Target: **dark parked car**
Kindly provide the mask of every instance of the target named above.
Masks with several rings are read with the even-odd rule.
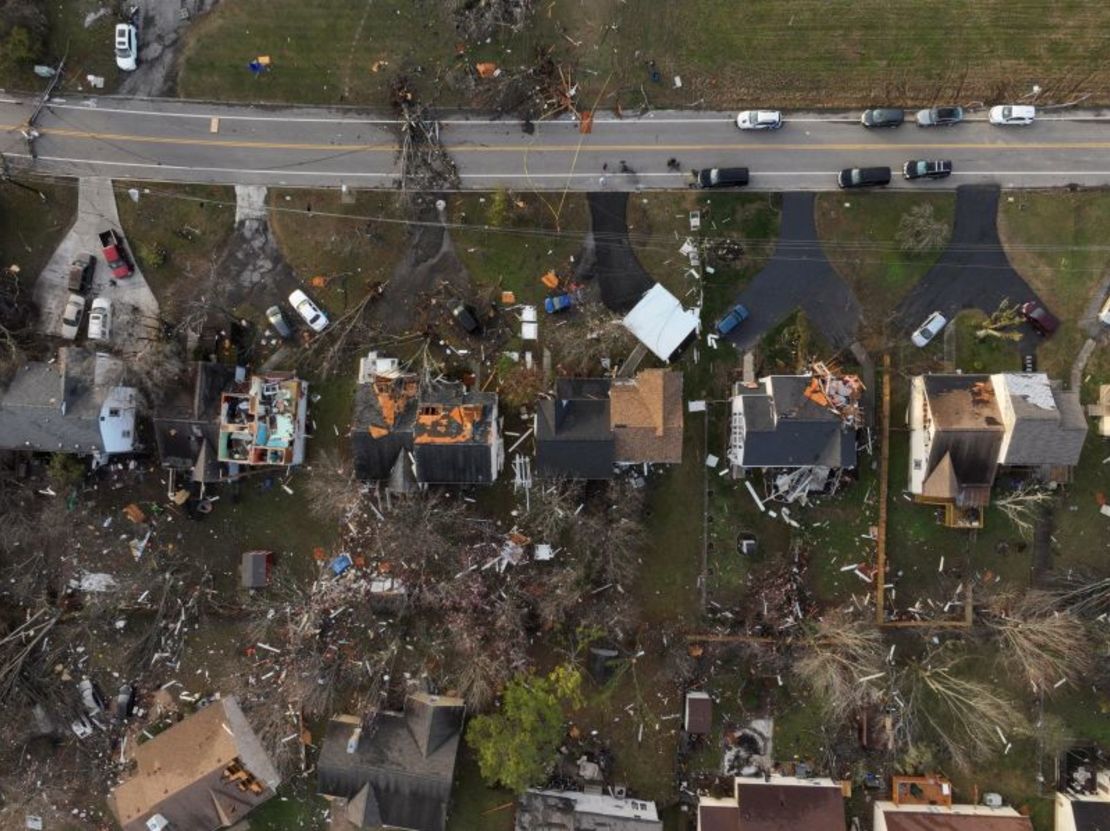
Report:
[[[888,185],[891,180],[891,169],[887,167],[865,167],[863,168],[852,168],[842,170],[838,176],[838,185],[842,188],[857,188]]]
[[[469,334],[474,335],[481,334],[482,330],[481,322],[479,322],[476,310],[471,306],[467,304],[460,304],[452,310],[452,314],[456,321],[463,330]]]
[[[917,112],[916,117],[917,124],[922,127],[941,126],[952,126],[963,120],[964,112],[961,107],[935,107],[930,109],[924,109]]]
[[[85,294],[91,286],[96,261],[95,256],[87,253],[82,253],[72,261],[68,274],[68,288],[71,293]]]
[[[749,170],[745,167],[732,167],[728,168],[715,168],[698,170],[694,171],[695,183],[699,188],[715,188],[738,187],[746,186],[749,182]]]
[[[951,160],[912,160],[906,162],[903,167],[903,174],[905,179],[910,180],[922,178],[940,179],[951,175],[953,168]]]
[[[750,316],[746,307],[742,304],[736,304],[716,323],[715,327],[718,334],[722,336],[726,335],[735,329],[745,320]]]
[[[1030,325],[1039,335],[1047,337],[1053,334],[1059,326],[1059,320],[1040,304],[1034,301],[1028,301],[1021,306],[1020,311]]]
[[[905,121],[905,115],[903,109],[887,108],[877,108],[866,110],[861,117],[861,122],[864,127],[871,128],[877,128],[898,127]]]

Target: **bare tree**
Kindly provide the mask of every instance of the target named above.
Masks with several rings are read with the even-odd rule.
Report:
[[[559,368],[563,373],[584,374],[600,371],[602,358],[619,359],[631,352],[635,344],[635,339],[623,324],[620,317],[611,313],[596,297],[587,297],[575,307],[573,314],[556,323],[547,326],[544,337],[544,345],[550,349]]]
[[[901,217],[896,237],[903,251],[914,253],[921,253],[942,249],[947,243],[950,231],[949,224],[937,219],[932,204],[925,203],[914,206]]]
[[[933,741],[960,767],[967,769],[975,762],[1004,749],[1010,737],[1027,731],[1027,723],[1014,704],[991,684],[959,675],[959,657],[936,652],[922,660],[910,663],[899,677],[900,696],[904,703],[899,728],[907,745]]]
[[[355,478],[353,466],[343,464],[335,450],[323,450],[309,467],[308,478],[305,484],[307,501],[313,515],[323,518],[330,522],[337,524],[357,508],[363,497],[362,487]]]
[[[1061,598],[1059,594],[1033,590],[1017,598],[998,598],[984,614],[985,623],[997,637],[1007,660],[1017,665],[1036,692],[1050,692],[1061,681],[1077,679],[1091,668],[1093,661],[1091,642],[1083,622],[1066,609],[1060,610]]]
[[[1022,537],[1028,540],[1032,538],[1035,524],[1047,504],[1053,502],[1055,498],[1053,494],[1034,485],[1025,484],[1012,493],[995,500],[994,505],[1008,517],[1018,530]]]
[[[801,636],[795,642],[796,653],[792,666],[795,674],[820,700],[832,719],[842,721],[859,708],[877,702],[880,697],[879,681],[885,674],[883,666],[883,644],[880,632],[875,626],[839,615],[830,615],[812,624],[803,625]]]

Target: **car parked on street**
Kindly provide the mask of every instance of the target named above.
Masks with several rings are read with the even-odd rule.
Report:
[[[279,306],[275,305],[270,307],[266,310],[266,317],[272,327],[279,336],[284,339],[289,339],[292,335],[292,330],[288,323],[285,319]]]
[[[857,188],[889,185],[891,179],[891,169],[887,167],[865,167],[863,168],[851,168],[842,170],[838,176],[838,186],[842,188]]]
[[[896,108],[873,108],[865,111],[861,117],[861,124],[867,128],[888,128],[897,127],[903,124],[905,119],[904,109]]]
[[[573,297],[568,293],[561,293],[545,298],[544,303],[545,310],[549,315],[570,309],[573,305]]]
[[[70,293],[62,316],[61,337],[68,340],[75,340],[85,311],[85,298],[82,294]]]
[[[115,55],[117,67],[123,71],[133,71],[137,69],[138,61],[138,44],[136,27],[130,23],[118,23],[115,28]]]
[[[916,115],[917,124],[922,127],[945,126],[952,126],[962,121],[965,113],[961,107],[935,107],[918,111]]]
[[[734,306],[722,317],[716,322],[715,327],[717,334],[721,336],[725,336],[736,329],[743,322],[751,316],[745,305],[739,303]]]
[[[749,182],[749,170],[745,167],[729,167],[727,168],[711,168],[692,171],[696,185],[701,188],[715,188],[738,187],[746,186]]]
[[[992,107],[989,112],[989,120],[991,124],[1002,126],[1009,125],[1026,126],[1032,124],[1035,119],[1035,107],[1031,105],[1001,105]]]
[[[1020,308],[1021,313],[1036,333],[1043,337],[1051,336],[1059,326],[1059,320],[1042,305],[1035,301],[1030,301],[1023,304]]]
[[[781,128],[784,122],[780,111],[770,111],[754,110],[739,112],[736,121],[737,127],[742,130],[772,130]]]
[[[905,179],[910,180],[922,178],[940,179],[951,175],[954,166],[950,160],[912,160],[906,162],[903,167],[903,175]]]
[[[77,256],[71,263],[68,273],[68,288],[71,293],[85,294],[91,286],[96,261],[94,256],[86,252]]]
[[[304,320],[312,330],[318,333],[323,331],[328,325],[329,321],[326,315],[302,290],[296,289],[288,297],[290,304]]]
[[[934,311],[911,336],[911,341],[916,347],[923,348],[926,346],[944,329],[948,322],[947,318],[939,311]]]
[[[112,317],[112,304],[108,298],[99,297],[93,300],[88,318],[88,340],[103,341],[110,341]]]

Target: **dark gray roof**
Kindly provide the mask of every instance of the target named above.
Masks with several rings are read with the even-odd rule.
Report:
[[[218,465],[216,449],[218,440],[220,395],[234,382],[237,367],[213,362],[194,362],[189,369],[188,375],[157,408],[153,418],[155,440],[163,466],[183,470],[193,469],[202,459],[202,470],[197,471],[199,480],[206,481],[216,478]]]
[[[609,395],[610,382],[606,379],[579,379],[557,378],[554,399],[543,399],[538,402],[536,420],[537,473],[542,476],[561,476],[580,479],[607,479],[612,477],[615,454],[615,438],[612,430]]]
[[[243,552],[241,564],[241,581],[243,586],[247,588],[259,588],[267,585],[267,566],[268,560],[272,556],[270,552],[259,550]]]
[[[811,382],[810,376],[770,376],[758,390],[742,391],[736,405],[741,408],[745,424],[742,463],[744,467],[803,467],[819,465],[835,468],[853,468],[856,463],[856,438],[854,429],[845,425],[837,414],[816,404],[803,394]]]
[[[1072,800],[1071,803],[1076,831],[1110,831],[1110,802],[1104,802],[1085,800]]]
[[[329,722],[318,762],[317,779],[319,793],[362,802],[350,807],[381,824],[419,831],[444,831],[457,751],[461,735],[463,708],[460,700],[417,695],[406,701],[407,713],[377,712],[363,730],[354,753],[347,753],[347,744],[358,724],[356,720],[346,717]],[[363,794],[367,784],[371,789]]]
[[[106,356],[99,359],[90,349],[66,347],[59,350],[58,360],[50,363],[30,362],[18,370],[0,399],[0,448],[73,452],[84,455],[104,450],[99,420],[102,405],[110,389],[119,384],[122,366],[117,360]]]

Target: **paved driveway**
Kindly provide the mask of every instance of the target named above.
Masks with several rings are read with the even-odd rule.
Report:
[[[854,341],[861,317],[861,308],[850,288],[828,262],[818,239],[815,221],[815,194],[808,192],[784,193],[779,239],[769,262],[737,300],[747,307],[751,316],[727,338],[739,349],[747,349],[753,346],[769,331],[800,307],[815,327],[819,329],[831,347],[838,350],[846,347]]]
[[[899,305],[897,317],[906,335],[923,322],[931,312],[940,311],[950,319],[962,309],[977,308],[987,314],[993,313],[1004,298],[1018,304],[1039,298],[1021,276],[1013,269],[1001,244],[997,230],[999,188],[992,186],[967,186],[958,188],[953,233],[948,248]],[[1022,352],[1032,349],[1039,340],[1029,327],[1024,326]]]
[[[143,339],[157,327],[159,305],[138,267],[129,278],[113,281],[100,249],[98,233],[111,227],[120,232],[120,223],[111,180],[100,178],[82,178],[79,183],[79,198],[75,222],[35,282],[33,294],[39,311],[39,329],[46,335],[57,337],[68,293],[67,285],[69,264],[80,253],[93,253],[97,260],[92,285],[87,295],[89,304],[96,297],[106,297],[112,301],[112,328],[110,345],[117,351],[134,354],[142,348]],[[86,327],[84,322],[76,342],[84,342]],[[131,250],[125,236],[125,247]]]
[[[581,264],[575,275],[580,279],[596,279],[604,305],[612,311],[624,314],[656,283],[642,266],[631,247],[628,237],[627,214],[628,192],[591,192],[587,196],[591,214],[591,228],[585,240]]]

